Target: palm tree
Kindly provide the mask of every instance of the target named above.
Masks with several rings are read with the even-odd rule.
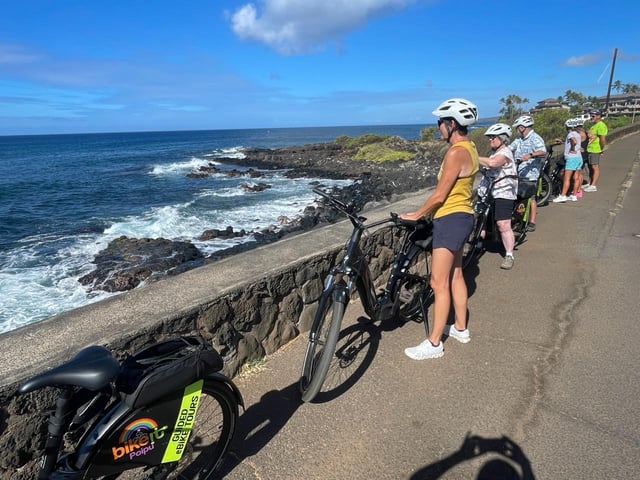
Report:
[[[524,112],[523,105],[529,103],[529,100],[514,94],[511,94],[506,97],[499,100],[505,106],[500,109],[501,118],[505,119],[506,121],[510,122],[520,115]]]

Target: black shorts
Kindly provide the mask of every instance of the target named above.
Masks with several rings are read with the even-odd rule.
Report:
[[[446,248],[452,252],[456,252],[462,249],[470,234],[473,228],[474,222],[474,214],[458,212],[460,213],[453,213],[437,218],[433,220],[433,248]]]
[[[515,200],[496,198],[494,201],[494,216],[496,221],[500,220],[504,220],[511,219],[515,205]]]

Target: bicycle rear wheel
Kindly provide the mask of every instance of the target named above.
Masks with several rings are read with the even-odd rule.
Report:
[[[311,402],[321,389],[328,371],[332,359],[335,353],[336,347],[345,310],[345,304],[334,299],[338,287],[347,289],[345,285],[334,284],[322,294],[313,322],[304,359],[301,377],[299,383],[300,390],[303,402]]]
[[[429,248],[423,249],[416,249],[415,253],[407,260],[407,265],[399,282],[398,290],[395,299],[395,305],[394,310],[398,318],[403,321],[414,320],[418,318],[422,315],[422,307],[428,302],[432,292],[430,285],[431,259],[431,249],[429,244]]]
[[[112,480],[116,478],[128,480],[147,479],[186,479],[210,480],[215,478],[216,471],[221,465],[235,431],[238,415],[238,403],[231,389],[222,382],[207,378],[204,382],[195,423],[190,434],[188,443],[180,460],[176,462],[127,470],[119,474],[107,477]]]
[[[487,218],[484,213],[480,213],[475,216],[474,225],[468,239],[463,248],[463,253],[462,268],[465,269],[478,257],[482,249],[482,244],[483,240],[481,235],[482,231],[485,227]]]
[[[513,212],[511,224],[514,235],[515,244],[516,246],[522,243],[526,236],[529,223],[529,215],[532,199],[523,200],[519,198],[516,203],[516,207]],[[522,211],[519,213],[520,208]]]
[[[552,191],[552,184],[551,180],[549,176],[546,172],[542,172],[540,179],[540,184],[536,198],[536,202],[538,206],[543,206],[548,204]]]

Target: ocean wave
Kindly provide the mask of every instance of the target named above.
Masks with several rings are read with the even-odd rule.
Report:
[[[206,167],[213,163],[217,163],[210,160],[192,156],[190,160],[183,162],[177,162],[165,164],[158,164],[151,167],[150,175],[161,176],[168,175],[183,174],[194,171],[198,171],[202,167]]]
[[[205,157],[230,158],[242,159],[246,157],[243,151],[245,147],[237,146],[238,147],[226,148],[222,148],[214,150],[213,152],[205,155]]]

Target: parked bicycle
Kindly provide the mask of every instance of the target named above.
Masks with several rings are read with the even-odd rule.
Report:
[[[480,172],[487,181],[487,188],[477,192],[473,207],[475,217],[474,226],[464,247],[463,254],[462,268],[466,269],[475,259],[479,258],[486,248],[488,241],[498,241],[499,233],[493,216],[494,200],[492,193],[493,187],[498,178],[518,178],[517,176],[496,177],[489,175],[489,169],[481,167]],[[530,221],[529,217],[530,213],[532,198],[536,191],[539,182],[527,182],[519,178],[518,193],[512,215],[512,229],[514,233],[516,246],[524,241]]]
[[[355,206],[346,204],[320,189],[312,190],[324,198],[331,207],[347,216],[354,226],[341,263],[333,268],[327,278],[310,331],[299,384],[303,402],[311,402],[322,387],[335,351],[345,311],[353,292],[357,290],[366,314],[373,320],[384,320],[395,317],[401,320],[422,319],[428,334],[428,324],[426,310],[432,292],[429,284],[432,246],[432,230],[430,222],[404,220],[392,213],[390,218],[366,224],[366,217],[357,216]],[[367,258],[360,249],[360,241],[366,230],[391,222],[402,230],[402,237],[384,290],[378,295],[372,280]]]
[[[174,478],[195,479],[212,479],[226,452],[235,430],[239,407],[244,405],[242,397],[234,383],[220,373],[223,362],[218,352],[198,337],[180,337],[155,344],[131,355],[120,364],[105,347],[97,346],[86,347],[64,364],[33,377],[20,385],[16,394],[22,395],[47,387],[55,387],[60,391],[54,412],[49,419],[48,433],[38,479],[79,479],[103,477],[158,479]],[[64,440],[67,433],[81,437],[73,449],[67,451]]]
[[[560,195],[562,189],[564,166],[564,158],[558,159],[553,163],[553,171],[551,168],[553,157],[553,147],[561,143],[556,142],[547,146],[547,155],[543,161],[539,181],[538,189],[536,197],[538,206],[544,206],[548,204],[551,197]]]

